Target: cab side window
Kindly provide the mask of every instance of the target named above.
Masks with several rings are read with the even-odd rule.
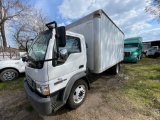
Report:
[[[76,37],[68,36],[67,37],[66,42],[66,46],[63,48],[67,49],[68,54],[76,53],[80,53],[81,52],[80,39]]]
[[[76,37],[68,36],[67,35],[66,42],[66,46],[64,47],[60,47],[59,50],[59,58],[51,63],[53,63],[53,66],[56,66],[64,64],[70,54],[76,53],[80,53],[81,52],[81,48],[80,39]],[[53,58],[56,58],[57,52],[57,50],[56,41],[53,47]]]

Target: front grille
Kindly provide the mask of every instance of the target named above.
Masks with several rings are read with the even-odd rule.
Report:
[[[29,77],[27,75],[27,82],[30,87],[34,90],[36,86],[35,82]]]
[[[124,52],[124,57],[130,57],[130,52]]]

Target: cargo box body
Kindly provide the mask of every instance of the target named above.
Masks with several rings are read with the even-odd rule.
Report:
[[[70,31],[81,34],[84,36],[86,42],[87,48],[87,67],[94,73],[100,73],[104,71],[122,61],[123,61],[124,55],[124,34],[114,23],[103,11],[104,10],[98,10],[77,21],[67,26],[66,27],[67,30]]]

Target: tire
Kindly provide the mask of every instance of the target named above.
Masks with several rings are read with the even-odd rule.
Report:
[[[158,56],[158,53],[155,53],[154,56],[154,58],[158,58],[159,54]]]
[[[73,86],[68,99],[67,101],[67,105],[72,109],[75,109],[79,107],[84,101],[87,95],[88,90],[88,86],[86,82],[85,81],[81,79],[82,80],[79,80],[76,82],[75,83]],[[79,97],[78,99],[77,101],[77,97]]]
[[[138,56],[135,62],[136,64],[139,60],[139,59]]]
[[[0,74],[0,80],[3,81],[13,80],[19,77],[17,76],[19,75],[17,71],[13,69],[7,69],[3,70]]]
[[[120,70],[120,64],[119,63],[117,64],[111,68],[112,72],[112,74],[116,75],[119,74]]]

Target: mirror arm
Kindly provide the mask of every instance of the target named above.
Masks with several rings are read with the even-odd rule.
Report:
[[[52,23],[53,24],[54,22],[55,26],[55,30],[56,34],[55,35],[57,48],[57,60],[59,57],[59,45],[58,38],[59,40],[59,35],[57,31],[57,24],[54,20]]]
[[[59,36],[57,28],[57,24],[56,21],[52,21],[54,22],[51,22],[45,25],[49,28],[47,29],[52,29],[54,28],[50,25],[54,24],[55,26],[54,25],[55,29],[56,34],[55,35],[57,48],[57,60],[59,56],[59,40],[58,42]]]
[[[55,38],[56,38],[56,45],[57,45],[57,60],[59,58],[59,41],[58,40],[59,39],[59,34],[57,34],[57,32],[56,32]],[[56,30],[57,31],[57,30]]]

